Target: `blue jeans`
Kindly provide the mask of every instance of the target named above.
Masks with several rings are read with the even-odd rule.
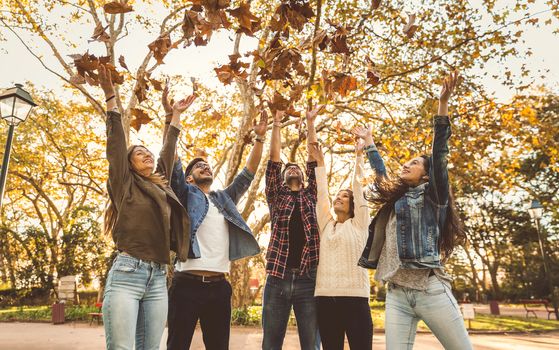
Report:
[[[318,333],[317,310],[316,301],[314,297],[314,293],[316,281],[316,268],[307,273],[300,276],[298,272],[286,271],[283,279],[268,275],[267,277],[263,295],[263,310],[262,314],[263,336],[262,350],[281,350],[285,334],[292,306],[293,307],[296,319],[301,350],[309,350],[320,349],[320,341]]]
[[[453,295],[449,284],[440,280],[437,276],[430,276],[427,289],[423,291],[402,287],[389,283],[386,301],[385,327],[386,337],[386,346],[388,350],[412,349],[414,343],[418,321],[422,319],[446,350],[468,350],[473,349],[458,305]]]
[[[133,350],[135,345],[135,350],[158,350],[164,329],[167,316],[168,302],[166,283],[166,265],[141,260],[127,255],[119,254],[114,261],[107,278],[104,294],[103,308],[103,318],[105,330],[107,350]]]

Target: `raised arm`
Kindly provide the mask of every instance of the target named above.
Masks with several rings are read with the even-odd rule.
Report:
[[[383,161],[377,149],[372,136],[372,127],[370,124],[367,128],[359,127],[354,128],[352,132],[356,137],[364,140],[364,149],[366,153],[371,167],[375,172],[375,176],[380,177],[385,177],[387,174],[385,166]]]
[[[114,87],[111,79],[110,72],[106,70],[105,65],[100,65],[98,71],[100,85],[104,92],[107,106],[106,131],[107,135],[106,154],[109,165],[109,176],[108,180],[111,193],[111,198],[118,201],[123,194],[123,186],[125,178],[130,175],[130,171],[127,153],[127,147],[125,133],[122,125],[121,116],[118,111]]]
[[[353,222],[358,229],[365,235],[368,235],[368,228],[370,220],[370,215],[368,206],[363,194],[363,190],[361,181],[364,177],[363,162],[363,150],[365,145],[364,141],[360,139],[357,143],[356,148],[356,155],[353,175],[352,180],[352,188],[354,200],[354,218]]]
[[[192,104],[196,97],[194,94],[186,98],[176,102],[173,106],[172,116],[167,133],[167,137],[164,138],[164,143],[159,156],[157,171],[163,174],[170,183],[173,173],[173,165],[175,156],[177,139],[181,129],[180,122],[180,115]]]
[[[429,190],[436,203],[443,205],[447,203],[449,195],[448,163],[447,158],[449,153],[448,144],[448,140],[451,135],[450,121],[448,115],[448,102],[458,82],[459,76],[457,71],[453,71],[449,76],[444,79],[441,89],[439,100],[438,116],[434,117],[434,132],[432,150],[431,164],[429,178],[430,186]]]
[[[322,105],[315,105],[312,110],[307,110],[306,114],[307,128],[307,143],[308,159],[308,163],[313,161],[316,159],[313,159],[309,148],[312,145],[317,144],[317,136],[315,126],[314,124],[317,116],[323,110],[324,106]]]
[[[165,84],[164,88],[162,92],[162,105],[164,109],[165,115],[165,122],[163,136],[163,144],[165,143],[165,139],[172,119],[173,113],[173,109],[171,104],[169,100],[169,82],[168,77],[165,82]]]
[[[254,131],[256,135],[255,143],[248,158],[246,168],[253,174],[255,174],[257,170],[261,160],[267,127],[268,117],[267,113],[262,110],[260,119],[258,123],[254,127]]]
[[[270,160],[273,162],[281,162],[280,156],[281,148],[281,121],[283,117],[284,113],[283,111],[276,111],[273,121],[271,140],[270,151]]]
[[[327,178],[324,163],[324,156],[319,144],[311,144],[308,149],[309,153],[316,161],[316,166],[314,169],[316,178],[317,196],[316,212],[320,235],[324,231],[329,221],[334,219],[333,218],[330,211],[330,203]]]
[[[273,205],[282,185],[283,181],[281,177],[281,171],[282,165],[280,157],[281,147],[281,123],[284,113],[283,111],[276,111],[273,122],[270,149],[270,159],[267,164],[265,180],[265,192],[267,201],[269,206]]]

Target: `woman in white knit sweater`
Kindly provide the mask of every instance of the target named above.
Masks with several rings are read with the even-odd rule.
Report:
[[[367,270],[358,266],[357,262],[366,243],[370,218],[369,210],[363,194],[361,180],[363,176],[362,153],[364,142],[356,145],[356,156],[351,189],[340,190],[334,200],[332,207],[335,215],[331,214],[328,186],[323,153],[318,145],[311,145],[308,150],[317,161],[316,173],[317,189],[317,199],[316,212],[320,235],[320,251],[315,292],[317,299],[319,329],[324,350],[342,350],[344,346],[344,335],[347,335],[350,349],[372,349],[372,322],[369,304],[370,283]]]

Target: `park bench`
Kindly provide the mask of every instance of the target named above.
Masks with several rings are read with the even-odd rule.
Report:
[[[550,319],[550,315],[555,311],[549,308],[549,301],[545,299],[520,299],[519,302],[523,304],[526,311],[526,318],[530,317],[529,316],[529,313],[532,313],[537,319],[537,315],[535,311],[538,311],[534,307],[538,305],[543,305],[545,308],[545,310],[548,314],[548,320]]]
[[[90,321],[90,325],[92,325],[94,319],[96,319],[98,325],[101,324],[103,314],[102,311],[102,302],[97,302],[95,305],[95,307],[99,310],[96,312],[92,312],[87,314],[91,317]]]

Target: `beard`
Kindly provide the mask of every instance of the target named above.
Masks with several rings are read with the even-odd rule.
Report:
[[[213,182],[213,178],[211,177],[203,177],[205,178],[197,177],[199,178],[194,178],[194,181],[196,185],[203,186],[208,186],[212,184]]]
[[[287,185],[296,184],[302,184],[302,177],[298,175],[288,175],[286,178],[286,183]]]

